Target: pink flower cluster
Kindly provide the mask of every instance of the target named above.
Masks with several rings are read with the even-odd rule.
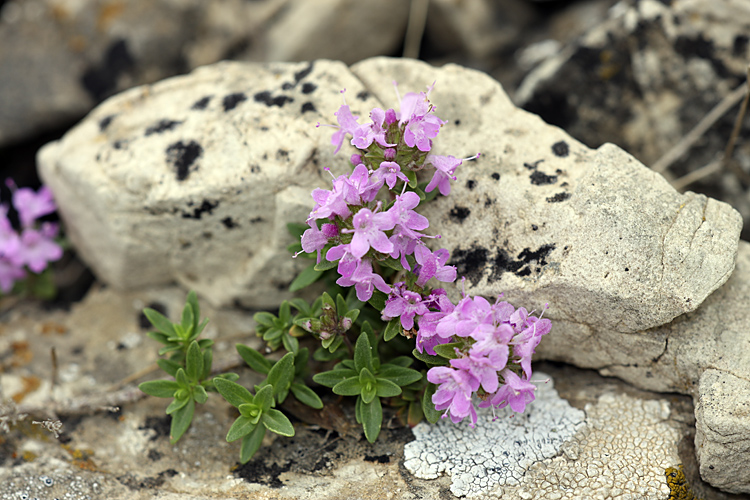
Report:
[[[523,412],[527,403],[533,401],[535,386],[529,381],[531,377],[531,358],[542,337],[552,329],[550,320],[530,316],[525,308],[516,309],[506,301],[498,301],[491,305],[485,298],[465,296],[454,308],[438,312],[441,316],[437,320],[431,319],[426,329],[421,326],[416,348],[434,352],[434,346],[445,341],[456,342],[464,346],[456,349],[457,358],[450,360],[450,367],[432,367],[427,374],[427,380],[440,386],[432,398],[437,410],[445,410],[454,422],[458,422],[469,415],[473,427],[477,417],[471,398],[473,392],[480,392],[482,401],[478,406],[502,408],[508,404],[515,412]]]
[[[36,225],[36,219],[55,211],[56,207],[51,192],[46,186],[35,192],[29,188],[16,188],[12,181],[7,180],[6,184],[13,189],[12,204],[18,214],[20,225],[20,234],[13,226],[8,216],[9,204],[0,204],[0,291],[7,293],[11,290],[15,282],[26,277],[26,269],[38,274],[44,270],[49,262],[59,259],[63,252],[61,247],[53,241],[58,232],[57,224],[46,222]]]
[[[456,280],[456,267],[447,264],[450,256],[446,249],[430,250],[422,240],[430,237],[422,233],[429,225],[427,218],[413,210],[420,204],[420,194],[406,189],[413,174],[430,164],[435,170],[424,191],[429,192],[437,188],[441,194],[448,195],[455,170],[463,161],[454,157],[430,155],[433,140],[445,122],[436,117],[428,98],[432,86],[426,93],[407,93],[401,101],[401,111],[374,109],[370,112],[371,123],[360,125],[345,102],[335,114],[339,125],[331,140],[338,153],[347,135],[359,152],[351,156],[352,174],[334,177],[332,190],[315,189],[312,194],[315,205],[307,221],[309,228],[302,235],[303,252],[316,252],[319,264],[325,250],[325,261],[337,264],[339,286],[354,286],[359,300],[370,301],[376,289],[387,296],[382,313],[383,321],[398,318],[406,336],[416,333],[416,350],[435,356],[435,346],[455,342],[456,358],[450,360],[450,366],[432,367],[426,378],[438,387],[431,401],[456,423],[469,416],[473,427],[477,417],[472,398],[475,393],[483,400],[478,406],[509,407],[521,413],[534,397],[534,385],[529,382],[531,375],[531,357],[542,336],[550,331],[551,321],[530,316],[524,308],[516,309],[505,301],[491,304],[484,298],[466,296],[454,306],[443,289],[429,289],[426,284],[433,278],[448,283]],[[391,285],[377,272],[380,265],[393,266],[395,260],[403,269]],[[385,185],[390,192],[384,196],[379,193]]]

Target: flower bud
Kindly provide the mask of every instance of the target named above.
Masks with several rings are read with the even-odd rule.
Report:
[[[340,321],[341,326],[344,331],[348,331],[350,329],[352,325],[352,321],[351,319],[347,317],[343,317]]]
[[[386,125],[390,125],[397,122],[398,120],[395,110],[391,108],[389,108],[385,113],[385,121]]]
[[[319,334],[321,340],[326,340],[330,338],[332,334],[330,332],[326,331],[321,331]]]
[[[359,154],[352,154],[350,158],[351,163],[354,165],[358,165],[362,163],[362,156]]]
[[[386,161],[392,161],[395,159],[396,155],[396,150],[393,148],[388,148],[384,150],[383,154]]]

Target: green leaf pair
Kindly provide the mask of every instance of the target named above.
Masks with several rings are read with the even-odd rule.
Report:
[[[275,406],[274,393],[276,389],[271,384],[256,388],[256,394],[252,395],[246,388],[234,382],[221,378],[215,378],[214,383],[220,394],[231,404],[239,410],[240,415],[231,426],[226,437],[228,443],[242,438],[240,454],[240,462],[244,464],[248,462],[260,447],[266,430],[284,436],[290,437],[295,435],[294,427],[286,416],[281,412],[273,408]]]
[[[357,421],[362,424],[367,440],[372,443],[376,440],[382,426],[382,414],[381,397],[394,397],[402,394],[402,387],[418,381],[423,377],[421,373],[407,367],[410,362],[407,358],[396,358],[395,363],[388,363],[381,366],[377,356],[373,351],[368,333],[369,328],[364,328],[356,343],[353,360],[345,360],[337,364],[333,370],[315,375],[312,379],[322,385],[332,388],[334,393],[344,396],[358,396],[355,408]]]

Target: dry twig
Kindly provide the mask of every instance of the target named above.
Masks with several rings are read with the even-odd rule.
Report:
[[[429,0],[411,0],[410,9],[404,43],[403,57],[416,59],[419,55],[421,41],[424,31],[426,23],[429,4]]]

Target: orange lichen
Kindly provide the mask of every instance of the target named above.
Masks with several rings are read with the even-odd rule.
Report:
[[[32,375],[30,376],[22,376],[22,384],[23,386],[22,390],[12,396],[12,400],[17,404],[21,402],[28,394],[33,392],[37,390],[41,384],[41,379],[38,377]]]
[[[54,334],[62,335],[68,332],[67,327],[55,322],[49,321],[41,324],[40,326],[40,330],[43,335]]]
[[[683,466],[679,464],[679,468],[672,467],[665,469],[665,474],[670,493],[668,500],[702,500],[692,492],[689,484],[683,470]]]
[[[106,4],[101,7],[97,20],[97,27],[98,31],[103,32],[107,30],[110,25],[116,18],[120,16],[125,9],[125,2],[115,1]]]
[[[85,470],[97,472],[100,470],[91,458],[94,454],[94,451],[89,449],[80,449],[74,448],[68,445],[62,445],[63,448],[70,454],[73,459],[72,463],[79,468]]]

